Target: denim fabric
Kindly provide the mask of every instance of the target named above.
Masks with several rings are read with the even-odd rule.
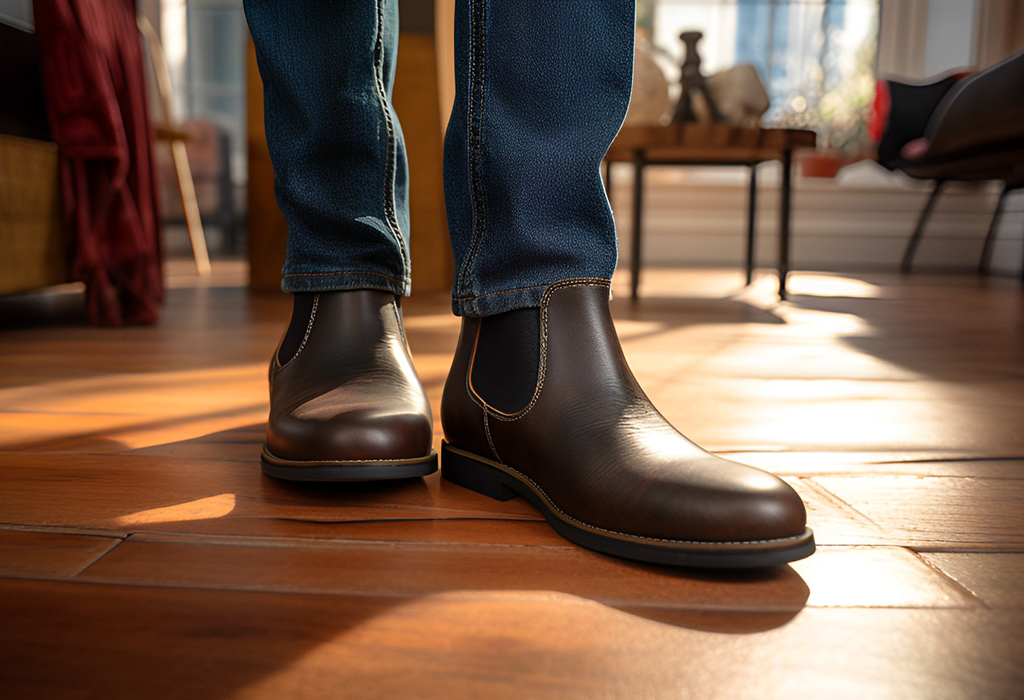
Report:
[[[539,304],[545,286],[569,278],[611,278],[617,260],[615,226],[600,175],[600,164],[624,118],[630,95],[633,56],[634,10],[633,0],[459,0],[456,11],[456,98],[445,142],[445,193],[457,275],[453,293],[454,313],[481,316]]]
[[[459,315],[481,316],[538,305],[545,286],[566,278],[611,278],[617,257],[614,223],[600,175],[600,162],[626,115],[632,78],[634,0],[458,0],[455,20],[456,97],[445,140],[444,171],[446,205],[456,267],[452,309]],[[397,25],[395,0],[328,2],[324,0],[244,0],[265,87],[267,138],[275,168],[278,199],[290,226],[283,288],[289,292],[369,287],[409,293],[407,174],[400,129],[390,104]]]
[[[282,288],[289,292],[371,288],[407,295],[410,287],[408,251],[408,169],[400,125],[391,105],[398,37],[397,0],[328,1],[324,0],[245,0],[244,6],[264,87],[266,138],[274,168],[276,197],[290,227]]]

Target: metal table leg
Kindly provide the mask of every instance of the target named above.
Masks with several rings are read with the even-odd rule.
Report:
[[[635,161],[633,216],[631,274],[631,297],[637,300],[642,252],[641,245],[642,219],[643,207],[643,179],[645,163],[642,151],[637,151]]]
[[[750,174],[748,204],[748,220],[747,239],[746,262],[746,285],[749,286],[752,281],[752,275],[754,267],[756,220],[757,175],[757,164],[750,165]]]
[[[779,296],[781,300],[785,300],[787,296],[786,282],[789,271],[791,200],[792,159],[792,150],[787,148],[783,151],[782,160],[782,175],[780,195],[780,219],[778,268],[779,284]]]

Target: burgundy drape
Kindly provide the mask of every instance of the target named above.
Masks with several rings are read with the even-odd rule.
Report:
[[[156,321],[163,296],[157,201],[152,153],[153,136],[148,111],[142,53],[133,0],[34,0],[34,10],[51,131],[59,147],[64,220],[72,250],[71,279],[86,282],[90,322],[107,324],[148,323]]]

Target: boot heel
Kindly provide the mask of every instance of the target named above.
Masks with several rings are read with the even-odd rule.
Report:
[[[443,441],[441,453],[441,470],[443,478],[453,483],[499,501],[507,501],[519,495],[515,490],[506,485],[505,479],[511,478],[504,475],[501,471],[467,455],[459,453],[450,448],[447,443]]]

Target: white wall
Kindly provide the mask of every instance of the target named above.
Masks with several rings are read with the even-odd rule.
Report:
[[[927,34],[924,59],[924,73],[926,77],[933,76],[955,69],[970,67],[975,59],[974,45],[976,13],[975,0],[929,0],[927,20]]]
[[[792,203],[791,254],[794,269],[838,271],[859,270],[897,270],[902,254],[930,190],[930,183],[905,180],[886,184],[861,177],[859,181],[843,175],[844,182],[796,176]],[[646,174],[643,241],[645,266],[741,267],[746,227],[747,183],[746,169],[674,168],[651,167]],[[973,272],[977,264],[1000,189],[993,184],[975,185],[953,184],[945,189],[924,235],[915,260],[914,270]],[[765,163],[759,170],[757,259],[760,266],[773,266],[778,256],[778,165]],[[992,271],[1002,274],[1020,274],[1024,244],[1024,193],[1009,197],[992,258]],[[631,254],[632,191],[633,167],[627,164],[615,164],[612,201],[620,242],[620,260],[626,264]]]

